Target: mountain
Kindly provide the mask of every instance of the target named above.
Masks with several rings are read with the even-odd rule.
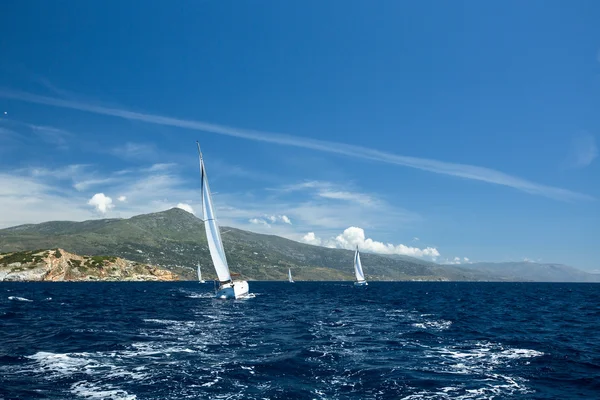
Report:
[[[462,267],[483,273],[498,276],[504,280],[521,281],[554,282],[600,282],[600,274],[588,273],[569,266],[558,264],[527,262],[505,262],[503,263],[477,263],[461,265]]]
[[[115,257],[97,256],[81,256],[68,252],[63,249],[54,249],[50,250],[29,251],[0,254],[0,281],[146,281],[171,281],[180,279],[177,275],[167,270]]]
[[[195,265],[199,262],[203,267],[203,274],[206,279],[216,279],[207,244],[203,222],[191,214],[177,207],[163,212],[140,215],[127,219],[104,219],[79,222],[57,221],[17,226],[0,230],[0,252],[61,248],[73,253],[95,256],[115,256],[141,263],[156,265],[168,269],[184,279],[195,279]],[[265,235],[223,226],[221,232],[231,271],[251,280],[287,280],[287,269],[291,268],[295,280],[354,280],[352,261],[355,251],[327,248],[301,243],[273,235]],[[406,256],[396,255],[381,255],[362,252],[361,257],[367,280],[451,280],[474,281],[555,281],[600,282],[599,274],[591,274],[566,266],[557,264],[517,263],[481,263],[454,265],[442,265]]]
[[[77,254],[116,256],[142,263],[157,265],[173,271],[185,279],[195,279],[195,265],[199,262],[203,267],[203,274],[206,279],[215,279],[202,221],[184,210],[174,208],[163,212],[141,215],[126,219],[107,219],[78,222],[57,221],[17,226],[0,230],[0,252],[32,250],[43,248],[62,248]],[[240,273],[242,278],[257,280],[287,280],[287,270],[291,267],[295,280],[354,280],[352,262],[354,252],[350,250],[325,248],[301,243],[273,235],[264,235],[224,226],[221,230],[225,249],[232,272]],[[408,257],[396,258],[362,252],[361,256],[367,280],[486,280],[495,279],[489,274],[456,266],[444,266]]]

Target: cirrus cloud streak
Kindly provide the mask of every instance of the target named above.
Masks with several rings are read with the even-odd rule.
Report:
[[[566,189],[540,184],[488,168],[464,164],[447,162],[429,159],[398,155],[366,147],[287,135],[233,127],[212,123],[161,116],[108,107],[101,106],[37,95],[20,91],[0,90],[0,97],[8,98],[27,102],[83,111],[104,115],[155,124],[208,132],[251,140],[304,148],[391,164],[400,165],[436,173],[510,187],[527,193],[564,201],[594,200],[591,196]]]

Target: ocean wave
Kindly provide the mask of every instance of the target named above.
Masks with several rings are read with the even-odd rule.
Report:
[[[574,302],[571,293],[561,308],[574,315],[569,325],[563,325],[561,315],[548,302],[556,301],[551,286],[527,286],[534,295],[526,306],[505,314],[518,296],[506,289],[491,291],[489,286],[423,283],[374,285],[367,292],[343,291],[333,284],[289,285],[259,282],[251,284],[264,296],[252,302],[206,300],[195,298],[197,283],[155,283],[33,284],[4,286],[6,295],[37,293],[40,299],[53,295],[55,303],[36,301],[36,305],[6,301],[0,303],[3,339],[0,357],[0,398],[28,398],[34,392],[45,398],[131,399],[268,398],[353,399],[428,399],[595,398],[599,339],[596,320],[584,317],[600,300],[594,286]],[[585,341],[576,333],[585,332]],[[454,301],[459,294],[463,302]]]

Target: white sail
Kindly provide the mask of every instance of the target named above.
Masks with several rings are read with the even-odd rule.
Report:
[[[199,263],[197,265],[197,269],[198,281],[202,282],[203,280],[202,278],[201,267]]]
[[[293,283],[294,282],[292,278],[291,271],[291,269],[288,269],[288,278],[290,283]]]
[[[355,254],[354,261],[354,265],[356,278],[358,282],[360,282],[365,281],[364,274],[362,268],[359,252],[357,247]]]
[[[206,236],[211,256],[219,281],[224,282],[231,281],[231,278],[223,246],[218,224],[214,210],[205,167],[201,153],[199,152],[201,171],[202,208]]]

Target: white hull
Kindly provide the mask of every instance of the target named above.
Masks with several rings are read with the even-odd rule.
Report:
[[[204,280],[198,280],[200,281],[198,282],[203,284],[207,282]]]
[[[369,284],[365,281],[356,281],[358,282],[354,282],[354,286],[366,286]]]
[[[249,291],[249,286],[247,281],[233,281],[220,286],[216,294],[215,293],[215,298],[220,299],[236,299],[248,297]]]

